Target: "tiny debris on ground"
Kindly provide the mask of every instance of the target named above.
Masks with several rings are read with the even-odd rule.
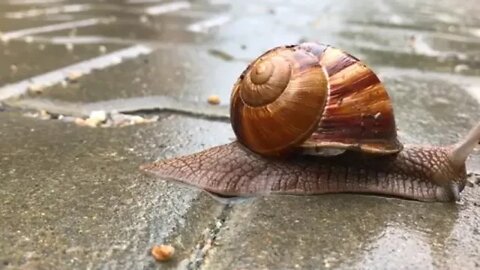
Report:
[[[106,46],[102,45],[100,46],[99,47],[99,51],[101,54],[105,54],[107,51],[107,50]]]
[[[480,174],[472,172],[471,172],[467,174],[468,179],[467,184],[469,187],[473,187],[473,185],[480,185]]]
[[[209,49],[208,51],[211,55],[219,58],[225,61],[231,61],[235,60],[235,57],[221,50],[215,49]]]
[[[28,89],[30,93],[35,94],[40,94],[45,90],[46,86],[43,84],[39,83],[34,83],[30,84]]]
[[[155,245],[151,250],[151,254],[154,258],[157,261],[161,262],[165,262],[171,260],[174,255],[175,251],[175,249],[173,246],[169,245]]]
[[[149,117],[145,117],[138,115],[125,114],[117,112],[109,112],[102,110],[92,111],[88,117],[75,117],[67,115],[58,114],[52,113],[46,110],[42,110],[34,112],[27,112],[23,114],[28,117],[37,118],[43,120],[48,120],[53,119],[60,120],[64,122],[72,122],[79,126],[90,127],[94,128],[98,127],[105,128],[118,127],[122,127],[140,124],[150,123],[158,121],[159,117],[158,115],[153,116]],[[0,112],[2,108],[0,105]]]
[[[68,71],[67,77],[68,78],[66,78],[68,82],[73,83],[77,82],[80,78],[81,77],[83,76],[82,72],[78,71],[70,71],[69,73]]]
[[[73,121],[78,125],[82,126],[95,127],[101,127],[105,128],[110,127],[121,127],[139,124],[149,123],[153,122],[158,121],[158,116],[147,118],[137,115],[132,115],[113,112],[108,113],[104,111],[93,111],[88,118],[77,118]]]
[[[207,102],[212,105],[219,105],[221,101],[220,102],[220,97],[217,95],[212,95],[208,97]]]

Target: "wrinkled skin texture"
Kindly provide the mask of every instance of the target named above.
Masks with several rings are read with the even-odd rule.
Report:
[[[456,201],[466,182],[466,168],[453,169],[448,158],[449,147],[406,146],[399,154],[374,157],[356,152],[348,152],[334,157],[293,156],[287,159],[268,159],[243,148],[238,142],[233,143],[214,147],[194,154],[144,165],[140,169],[165,179],[178,181],[224,196],[250,196],[274,193],[280,194],[307,195],[331,193],[362,193],[392,196],[423,201]]]

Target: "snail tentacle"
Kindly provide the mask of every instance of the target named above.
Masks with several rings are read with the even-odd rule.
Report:
[[[475,147],[480,143],[480,122],[474,127],[473,127],[465,137],[465,138],[453,146],[449,154],[449,157],[452,163],[456,166],[462,166],[465,162],[468,157],[473,151]]]

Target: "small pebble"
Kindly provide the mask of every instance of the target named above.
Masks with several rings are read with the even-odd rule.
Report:
[[[43,120],[48,120],[52,118],[52,116],[48,111],[44,110],[40,110],[38,117]]]
[[[31,252],[27,252],[24,254],[24,258],[28,261],[33,260],[37,260],[41,259],[41,256],[37,253],[33,251]]]
[[[151,254],[155,259],[156,260],[160,262],[164,262],[169,260],[173,257],[175,250],[171,245],[155,245],[151,250]]]
[[[209,96],[207,100],[209,104],[213,105],[217,105],[220,104],[220,97],[216,95],[212,95],[210,96]]]
[[[99,47],[99,51],[101,54],[105,54],[107,51],[107,50],[106,46],[102,45],[100,46]]]
[[[65,45],[67,50],[71,52],[72,50],[73,52],[74,47],[75,46],[71,43],[68,43]]]
[[[139,19],[141,23],[148,23],[149,20],[148,16],[144,15],[141,15]]]
[[[107,113],[104,111],[92,111],[87,119],[82,123],[80,124],[85,124],[83,125],[93,127],[97,127],[101,124],[106,122],[107,118]]]
[[[77,82],[78,80],[82,75],[83,74],[79,71],[70,71],[67,75],[67,79],[68,81],[74,83],[72,82]]]
[[[18,70],[18,67],[16,65],[12,64],[10,67],[11,72],[12,74],[16,74]]]
[[[9,38],[3,35],[0,35],[0,41],[2,41],[2,43],[7,44],[8,44],[9,40]]]
[[[469,66],[464,64],[458,64],[460,65],[456,65],[454,68],[454,71],[457,73],[461,73],[469,70]]]
[[[42,84],[38,83],[34,83],[30,84],[28,89],[29,91],[30,92],[35,94],[39,94],[43,92],[45,88],[46,87]]]
[[[113,56],[110,61],[112,65],[115,64],[120,64],[122,62],[122,58],[121,58],[117,56]]]
[[[102,122],[97,119],[93,118],[89,118],[85,119],[81,118],[77,118],[74,120],[75,124],[76,124],[80,126],[93,127],[98,127]]]
[[[95,119],[87,118],[84,122],[85,126],[94,127],[98,127],[100,123],[100,122]]]
[[[84,119],[82,118],[75,118],[74,123],[80,126],[87,126],[87,124],[86,124]]]
[[[107,118],[107,113],[104,111],[102,110],[98,110],[100,111],[92,111],[89,116],[89,119],[92,119],[99,122],[105,122]]]

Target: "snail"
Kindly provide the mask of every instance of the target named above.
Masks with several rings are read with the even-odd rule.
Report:
[[[268,51],[252,62],[235,82],[231,96],[230,119],[237,141],[189,155],[165,160],[140,166],[142,170],[166,179],[182,182],[221,196],[249,196],[271,194],[309,195],[331,193],[361,193],[381,195],[423,201],[458,201],[467,181],[465,162],[468,157],[480,140],[480,124],[473,128],[464,139],[451,146],[402,145],[398,140],[392,105],[385,87],[372,70],[357,58],[339,49],[319,43],[310,42],[294,45],[277,47]]]

